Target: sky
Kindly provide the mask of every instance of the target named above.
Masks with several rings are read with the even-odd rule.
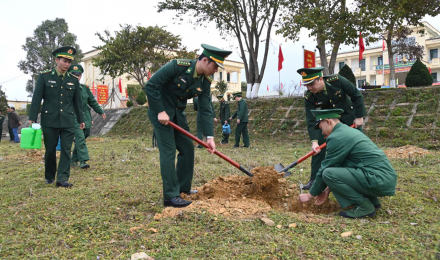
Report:
[[[232,45],[234,52],[227,58],[236,61],[242,61],[238,53],[238,43],[232,35],[226,36],[226,39],[219,35],[214,23],[196,27],[185,21],[176,24],[172,18],[176,17],[174,11],[157,12],[156,4],[161,0],[136,1],[132,0],[116,1],[86,0],[66,1],[60,1],[45,0],[41,1],[23,0],[0,0],[0,8],[3,12],[0,18],[0,84],[6,93],[8,100],[31,101],[25,89],[26,83],[30,76],[23,73],[17,66],[20,60],[26,59],[26,52],[22,50],[22,46],[25,42],[26,38],[32,36],[35,29],[45,20],[53,20],[57,18],[64,18],[68,24],[70,32],[77,36],[77,42],[83,52],[92,51],[94,46],[98,46],[102,43],[94,33],[106,30],[113,32],[120,29],[119,25],[124,24],[148,26],[166,26],[166,30],[182,38],[182,44],[190,49],[201,49],[200,45],[204,43],[228,50]],[[303,53],[302,46],[310,50],[314,50],[316,45],[315,40],[308,37],[308,30],[302,30],[299,41],[293,42],[275,34],[275,28],[273,28],[265,73],[260,89],[259,95],[267,94],[267,85],[272,92],[280,80],[285,85],[298,84],[301,76],[295,72],[303,66]],[[283,69],[278,74],[278,54],[279,44],[281,44],[284,58]],[[434,17],[427,17],[423,19],[440,30],[440,16]],[[343,46],[340,50],[350,50],[354,46]],[[260,57],[263,56],[264,43],[262,43]],[[244,81],[245,77],[243,69],[242,80]],[[262,57],[258,63],[262,65]]]

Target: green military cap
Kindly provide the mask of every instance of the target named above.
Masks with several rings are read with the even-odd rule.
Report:
[[[217,65],[223,69],[224,69],[224,62],[225,58],[229,56],[232,52],[233,51],[228,51],[220,49],[210,45],[204,44],[201,45],[201,46],[204,50],[203,49],[203,54],[212,59]]]
[[[345,111],[341,109],[327,109],[325,110],[311,110],[311,112],[316,119],[315,129],[319,129],[319,123],[325,119],[340,118],[342,113]]]
[[[324,70],[324,67],[317,67],[313,68],[302,68],[296,71],[302,76],[302,84],[305,85],[312,83],[314,80],[318,78],[323,76],[322,70]]]
[[[242,92],[236,92],[232,94],[233,96],[233,98],[238,97],[242,97]]]
[[[73,66],[72,64],[68,70],[68,72],[73,73],[77,73],[82,74],[84,71],[83,67],[79,64],[73,64]]]
[[[222,99],[224,97],[222,96],[224,95],[221,94],[217,95],[218,100],[219,99]]]
[[[66,58],[72,60],[74,60],[74,57],[73,57],[76,53],[77,52],[75,48],[70,46],[63,46],[65,47],[61,47],[53,51],[52,53],[56,58],[61,57]]]

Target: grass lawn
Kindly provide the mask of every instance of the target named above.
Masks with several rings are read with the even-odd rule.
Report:
[[[324,259],[328,258],[363,259],[440,259],[440,253],[440,184],[440,165],[439,152],[434,152],[409,164],[408,159],[390,159],[398,174],[397,196],[381,199],[382,207],[374,218],[366,220],[352,220],[339,217],[336,212],[324,217],[332,219],[324,223],[317,221],[308,221],[309,216],[302,213],[271,211],[266,215],[282,228],[266,226],[258,219],[232,219],[209,214],[205,211],[184,214],[176,218],[163,218],[157,221],[152,218],[163,210],[162,188],[157,149],[151,150],[151,138],[125,139],[107,136],[102,138],[91,138],[88,142],[91,168],[87,170],[72,168],[70,181],[75,185],[72,189],[56,188],[55,184],[50,185],[44,184],[44,166],[40,153],[21,149],[18,145],[6,141],[0,142],[0,259],[129,259],[133,253],[144,252],[157,259]],[[285,143],[261,139],[252,141],[250,149],[232,149],[233,143],[218,149],[244,166],[271,166],[277,163],[289,164],[309,151],[309,144]],[[219,176],[238,175],[244,174],[223,160],[200,149],[196,149],[196,161],[193,185],[200,186]],[[307,183],[310,172],[310,159],[292,170],[293,176],[287,179],[292,184]],[[340,234],[352,230],[353,236],[343,238]],[[130,232],[130,227],[144,227]],[[292,223],[298,224],[293,228],[287,227]]]

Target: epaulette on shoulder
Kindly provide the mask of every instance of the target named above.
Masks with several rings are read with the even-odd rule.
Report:
[[[46,74],[51,72],[53,70],[46,70],[39,73],[43,74]]]
[[[309,99],[312,93],[310,91],[306,90],[304,94],[304,98],[307,99]]]
[[[79,77],[69,72],[69,76],[70,75],[78,79],[79,79]]]
[[[80,84],[84,87],[90,88],[89,87],[89,86],[85,84]]]
[[[191,65],[191,63],[187,60],[181,59],[177,59],[177,65],[181,66],[185,66],[187,67]]]
[[[333,75],[329,76],[326,80],[326,82],[331,82],[335,81],[339,79],[338,74]]]
[[[213,77],[211,76],[206,76],[205,74],[205,77],[211,84],[213,80]]]

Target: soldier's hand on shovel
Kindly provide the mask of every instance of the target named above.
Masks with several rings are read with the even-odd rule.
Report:
[[[320,150],[318,142],[312,142],[312,150],[315,154],[315,155],[321,152],[321,148]]]
[[[356,118],[353,123],[355,125],[354,128],[359,128],[357,127],[363,126],[364,120],[363,118]]]
[[[215,151],[215,145],[214,138],[208,138],[206,142],[210,148],[207,148],[208,152],[210,152],[212,155]]]
[[[161,111],[163,112],[158,113],[158,120],[161,124],[168,125],[168,122],[170,119],[168,115],[165,111]]]

